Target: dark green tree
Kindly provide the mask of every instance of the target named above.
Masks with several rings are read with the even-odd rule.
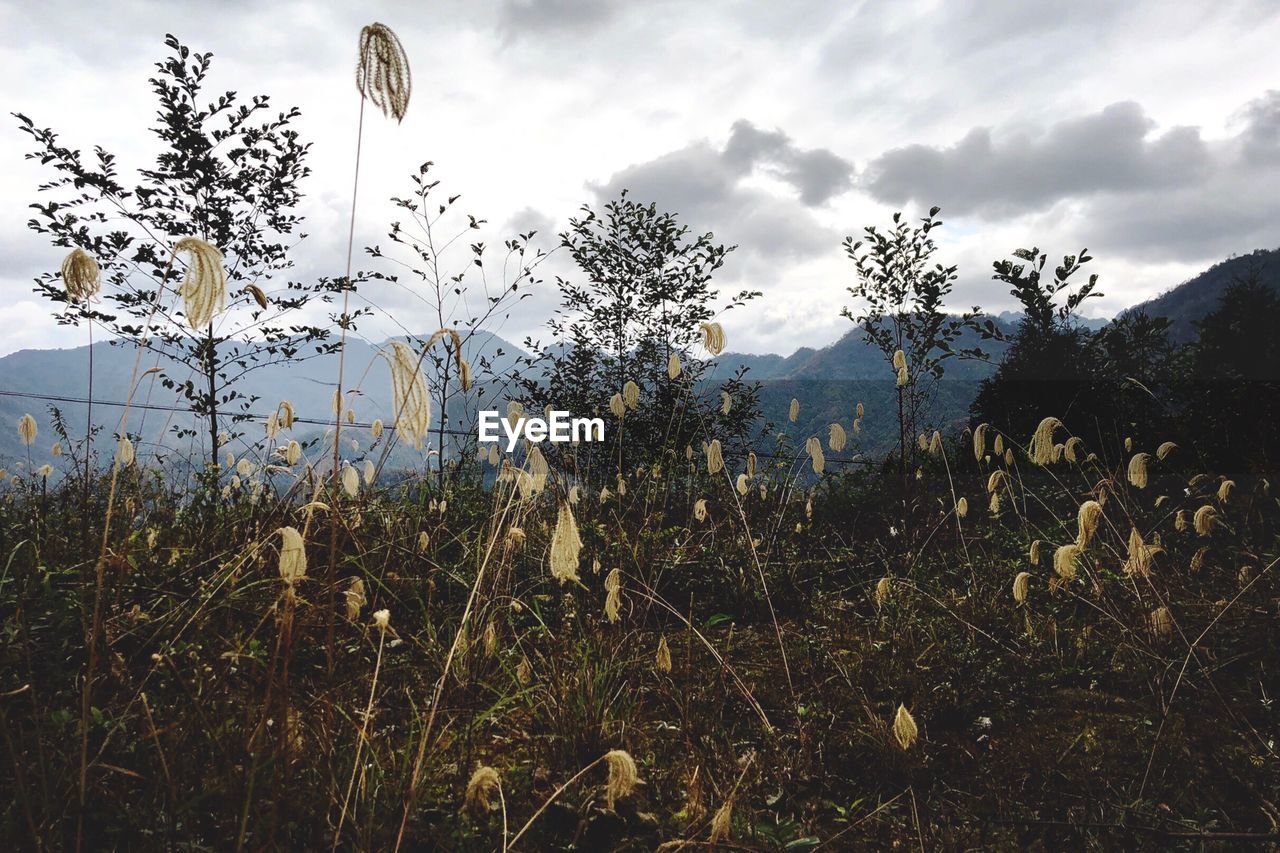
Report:
[[[555,342],[523,372],[526,403],[537,411],[548,405],[580,415],[606,418],[606,444],[575,449],[580,475],[600,477],[663,458],[714,435],[746,445],[748,425],[758,414],[754,389],[739,375],[722,386],[735,398],[729,414],[721,414],[719,388],[704,388],[701,380],[706,363],[696,357],[701,325],[716,317],[719,294],[710,281],[733,248],[716,243],[711,233],[694,237],[675,215],[632,200],[625,192],[598,212],[586,206],[559,238],[582,277],[575,280],[556,278],[561,302],[548,325]],[[609,413],[609,400],[631,380],[641,389],[641,403],[620,421]],[[731,298],[722,310],[733,308],[760,294],[746,290]],[[681,373],[673,379],[668,374],[668,363],[673,355],[681,361]]]
[[[115,338],[157,352],[162,385],[176,391],[207,428],[209,460],[216,459],[222,427],[244,421],[254,400],[238,391],[235,384],[247,374],[270,364],[310,357],[331,350],[326,329],[298,321],[299,311],[316,295],[326,299],[345,282],[322,279],[315,284],[272,283],[292,265],[288,253],[302,219],[293,211],[302,196],[300,184],[310,171],[304,163],[310,147],[292,127],[299,110],[272,111],[267,95],[254,96],[246,104],[231,90],[204,100],[212,54],[194,53],[170,34],[164,42],[170,51],[150,81],[158,102],[157,124],[152,130],[162,145],[153,165],[138,170],[136,181],[122,175],[114,155],[96,146],[91,157],[63,144],[56,133],[17,113],[19,128],[33,139],[36,148],[25,156],[53,173],[39,188],[46,201],[36,203],[29,227],[59,247],[84,249],[96,258],[103,273],[103,302],[97,307],[68,303],[57,272],[44,273],[36,281],[36,290],[56,304],[59,323],[91,322],[107,329]],[[173,257],[173,245],[187,235],[201,238],[224,252],[229,288],[227,310],[200,334],[185,332],[174,288],[184,273]],[[181,434],[195,434],[187,427],[174,427]],[[156,323],[145,328],[155,309]]]

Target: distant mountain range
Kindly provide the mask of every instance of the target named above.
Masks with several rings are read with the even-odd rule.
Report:
[[[809,435],[823,435],[833,421],[850,428],[858,401],[866,406],[860,450],[871,455],[882,451],[895,439],[893,418],[894,382],[881,352],[868,345],[861,331],[853,328],[839,340],[823,348],[802,347],[789,356],[724,352],[707,373],[707,381],[721,381],[745,366],[748,379],[760,382],[764,418],[801,444]],[[50,460],[49,448],[58,438],[51,427],[49,406],[57,406],[67,421],[70,434],[77,440],[83,435],[86,413],[84,403],[15,396],[24,393],[84,399],[87,381],[86,347],[58,350],[25,350],[0,358],[0,466],[10,467],[27,458],[13,425],[24,412],[31,412],[40,424],[40,435],[31,452],[35,466]],[[320,437],[330,416],[336,356],[318,356],[298,364],[265,367],[248,375],[238,387],[241,393],[260,397],[250,410],[265,416],[283,399],[290,399],[301,417],[317,423],[297,425],[293,435],[301,440]],[[1126,310],[1171,318],[1175,341],[1194,340],[1195,322],[1214,310],[1223,292],[1235,279],[1254,273],[1280,291],[1280,249],[1229,259],[1152,300]],[[980,344],[991,357],[990,361],[951,359],[932,405],[932,420],[943,424],[963,421],[980,381],[993,373],[1006,345],[968,334],[957,345],[963,349]],[[347,353],[347,378],[361,389],[352,406],[359,420],[392,419],[388,371],[376,354],[381,346],[351,339]],[[489,377],[479,376],[480,390],[499,409],[506,403],[505,381],[526,351],[496,336],[482,331],[470,337],[466,354],[473,365],[490,364]],[[205,438],[175,442],[173,426],[193,426],[190,414],[143,408],[130,417],[130,432],[142,432],[144,453],[161,445],[169,452],[200,457]],[[95,401],[124,401],[134,360],[132,347],[95,343]],[[146,378],[136,398],[141,405],[175,406],[174,394]],[[94,417],[107,441],[119,424],[120,408],[95,403]],[[991,319],[1006,333],[1013,332],[1020,315],[1007,312]],[[787,420],[790,399],[800,400],[800,417],[795,425]],[[143,368],[156,364],[155,355],[145,354]],[[256,440],[258,426],[248,424],[248,437]],[[1098,329],[1105,321],[1090,321],[1085,324]]]

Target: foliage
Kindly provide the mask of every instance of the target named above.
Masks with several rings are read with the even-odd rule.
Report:
[[[194,413],[206,421],[210,460],[217,456],[221,419],[239,424],[254,401],[238,391],[237,382],[254,370],[327,351],[330,329],[297,321],[298,312],[316,295],[326,300],[343,282],[326,279],[310,284],[291,282],[269,291],[269,282],[291,267],[289,242],[302,221],[293,211],[300,198],[310,144],[302,142],[292,126],[300,113],[294,108],[272,115],[268,96],[255,96],[245,103],[230,90],[203,104],[212,54],[194,53],[170,34],[165,43],[172,53],[159,63],[151,84],[159,105],[155,135],[162,145],[153,165],[139,170],[137,183],[130,186],[114,155],[97,146],[91,158],[61,142],[58,134],[19,114],[19,128],[31,137],[36,149],[26,156],[53,174],[39,189],[53,198],[31,205],[36,214],[27,225],[57,246],[82,248],[96,258],[103,272],[106,305],[98,307],[69,303],[56,272],[41,274],[35,289],[57,306],[59,323],[98,323],[119,339],[156,352],[161,384],[180,393]],[[181,309],[171,304],[175,284],[183,275],[172,254],[175,242],[195,235],[223,251],[230,286],[228,313],[192,336],[180,323]],[[266,290],[266,307],[257,304],[247,284]]]

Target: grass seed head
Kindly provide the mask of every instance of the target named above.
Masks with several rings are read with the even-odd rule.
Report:
[[[24,446],[31,446],[34,442],[38,433],[37,423],[31,414],[27,413],[18,420],[18,433],[21,441]]]
[[[493,806],[494,796],[499,793],[500,785],[500,778],[498,773],[494,768],[487,766],[481,766],[474,771],[469,780],[465,792],[462,810],[473,819],[479,819],[488,813]]]
[[[222,252],[205,241],[194,237],[186,237],[175,243],[175,252],[187,252],[189,257],[185,276],[179,291],[184,303],[184,311],[188,324],[195,330],[203,330],[225,307],[227,281]]]
[[[909,750],[918,738],[918,728],[914,719],[904,705],[900,704],[897,710],[893,724],[893,733],[899,744],[903,750]]]
[[[356,84],[361,96],[374,104],[379,110],[401,122],[406,113],[412,90],[412,78],[407,55],[402,44],[394,32],[384,24],[376,22],[361,29],[359,44],[359,56],[356,72]]]
[[[61,266],[61,273],[67,296],[73,302],[87,301],[97,294],[100,286],[100,269],[95,259],[81,248],[75,248],[64,259]]]
[[[639,783],[637,767],[631,756],[624,750],[616,749],[608,752],[604,757],[608,770],[608,778],[606,786],[606,798],[609,809],[613,809],[615,802],[630,796]]]

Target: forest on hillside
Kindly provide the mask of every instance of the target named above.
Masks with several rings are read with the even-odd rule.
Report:
[[[941,212],[890,215],[831,249],[847,258],[848,288],[831,308],[856,336],[809,357],[825,384],[719,368],[736,310],[762,295],[721,292],[715,277],[736,248],[630,192],[579,211],[555,241],[574,274],[545,282],[531,232],[489,246],[472,238],[478,224],[427,163],[395,192],[402,217],[379,247],[350,246],[344,275],[291,281],[309,146],[294,129],[297,111],[207,88],[212,59],[170,36],[152,81],[161,151],[153,164],[122,164],[101,147],[85,153],[24,114],[15,121],[44,177],[29,224],[65,260],[34,283],[60,321],[123,343],[125,358],[84,363],[85,400],[107,364],[127,397],[107,416],[27,399],[11,429],[19,457],[0,477],[0,834],[16,849],[319,849],[402,850],[1219,849],[1280,843],[1280,580],[1280,336],[1280,303],[1269,266],[1241,263],[1192,320],[1135,309],[1098,329],[1080,315],[1104,287],[1088,253],[1013,247],[991,265],[992,298],[1011,295],[1022,308],[1014,324],[953,306],[958,270],[940,260]],[[375,23],[359,33],[359,124],[400,119],[411,106],[410,55],[392,30]],[[495,408],[515,426],[553,409],[605,419],[603,442],[478,445],[474,416]],[[356,336],[392,287],[411,287],[431,308],[437,330],[370,347]],[[500,354],[479,344],[536,287],[556,295],[544,343]],[[284,366],[302,373],[324,364],[323,411],[254,374]],[[852,346],[880,377],[844,379],[839,362]],[[162,434],[195,449],[180,467],[163,454]],[[384,417],[366,407],[375,384],[392,404]]]

